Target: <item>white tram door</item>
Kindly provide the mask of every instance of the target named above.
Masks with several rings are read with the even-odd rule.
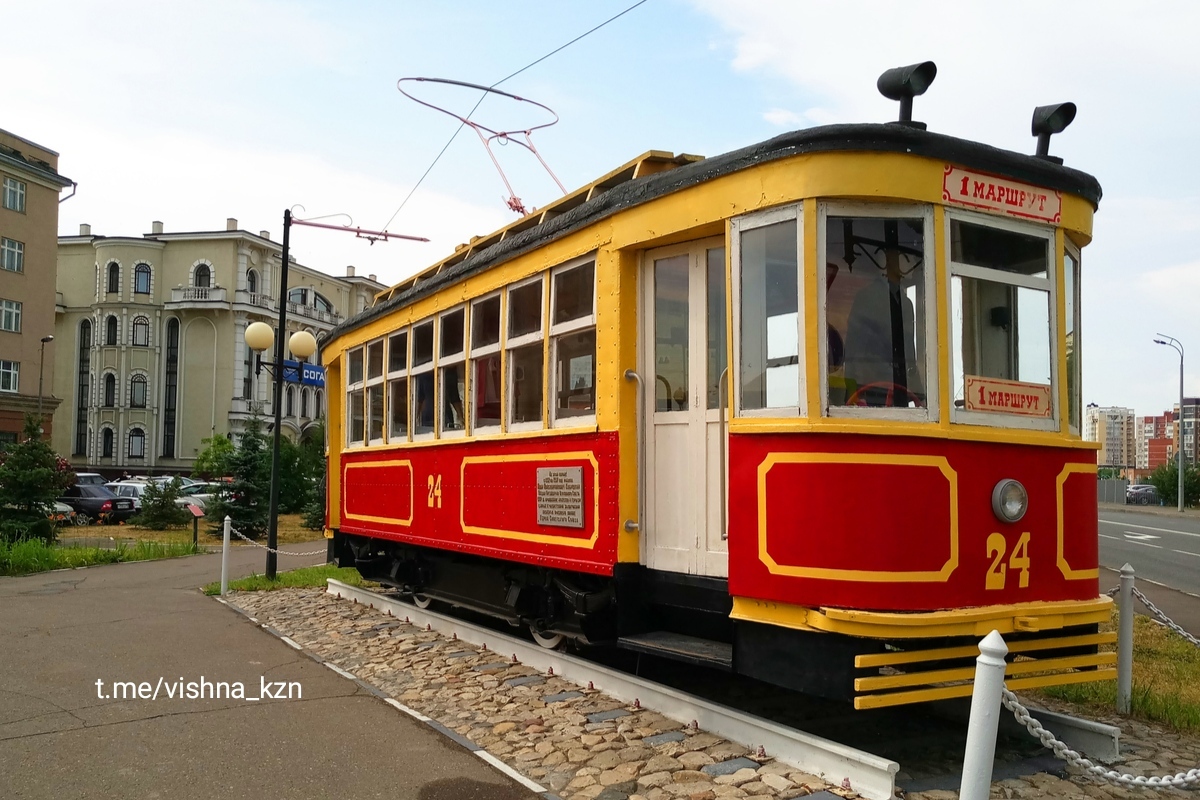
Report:
[[[643,561],[648,567],[668,571],[723,577],[728,576],[728,550],[721,534],[721,460],[725,454],[720,432],[718,383],[727,360],[725,253],[723,240],[715,239],[647,252],[642,283],[644,289],[642,347],[643,376],[646,384],[646,523],[642,544]]]

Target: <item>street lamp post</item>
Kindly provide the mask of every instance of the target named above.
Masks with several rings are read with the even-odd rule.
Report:
[[[1179,440],[1176,454],[1178,463],[1178,510],[1183,513],[1185,506],[1185,492],[1184,474],[1185,470],[1183,421],[1184,409],[1184,349],[1181,343],[1172,337],[1159,333],[1160,339],[1154,339],[1154,343],[1171,347],[1178,352],[1180,359],[1180,373],[1179,377],[1180,387],[1179,414],[1176,424]]]
[[[39,428],[42,426],[43,418],[43,385],[44,363],[44,352],[46,344],[54,340],[54,335],[48,335],[41,338],[39,365],[38,413]]]

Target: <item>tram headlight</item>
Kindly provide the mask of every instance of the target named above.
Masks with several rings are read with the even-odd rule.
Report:
[[[1014,523],[1020,520],[1026,512],[1028,503],[1028,495],[1026,489],[1019,481],[1012,479],[1004,479],[997,483],[992,493],[992,509],[997,518],[1006,523]]]

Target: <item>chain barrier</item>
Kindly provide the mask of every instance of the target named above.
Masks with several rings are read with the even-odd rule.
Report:
[[[1196,768],[1171,776],[1137,776],[1120,773],[1095,764],[1057,739],[1036,720],[1009,689],[1002,688],[1002,703],[1026,729],[1058,758],[1094,777],[1113,783],[1135,787],[1162,788],[1166,787],[1185,788],[1200,782],[1200,768]]]
[[[1172,620],[1135,586],[1132,589],[1133,595],[1155,616],[1165,625],[1185,639],[1195,645],[1200,647],[1200,640],[1185,630]]]
[[[231,526],[230,531],[239,538],[251,545],[270,551],[278,555],[304,557],[309,556],[326,554],[328,552],[326,548],[309,552],[304,552],[300,553],[281,550],[276,548],[272,548],[254,541],[244,535],[236,529]]]

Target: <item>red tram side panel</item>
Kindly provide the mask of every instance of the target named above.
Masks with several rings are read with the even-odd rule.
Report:
[[[401,448],[384,452],[343,452],[342,461],[341,532],[531,564],[611,576],[617,552],[618,520],[618,434],[611,432],[509,441],[489,440]],[[560,476],[566,467],[565,503],[542,502],[543,516],[559,504],[567,510],[551,520],[539,520],[539,470],[556,470]],[[547,475],[543,472],[542,492],[548,492]],[[581,507],[582,514],[570,512]]]
[[[884,436],[733,434],[729,444],[729,586],[731,595],[797,605],[892,611],[924,611],[1043,601],[1094,601],[1098,594],[1098,535],[1095,455],[1091,450]],[[1008,478],[1019,480],[1029,493],[1028,511],[1016,524],[1001,523],[992,511],[991,494],[998,481]]]

